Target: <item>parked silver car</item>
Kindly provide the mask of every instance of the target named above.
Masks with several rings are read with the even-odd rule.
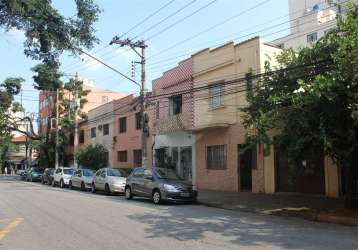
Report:
[[[105,195],[109,195],[113,193],[124,193],[124,190],[126,182],[126,178],[128,175],[128,173],[122,169],[116,168],[103,168],[98,170],[95,174],[93,178],[91,190],[94,194],[97,190],[105,191]]]
[[[75,188],[79,188],[84,191],[88,189],[91,189],[94,173],[94,171],[90,169],[77,169],[71,177],[69,183],[69,188],[71,189]]]
[[[54,188],[57,184],[58,185],[62,188],[63,188],[68,185],[71,177],[72,176],[75,169],[71,168],[60,167],[56,169],[54,175],[52,185]]]

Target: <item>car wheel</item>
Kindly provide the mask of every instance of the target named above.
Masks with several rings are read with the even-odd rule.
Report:
[[[128,185],[125,189],[125,198],[128,200],[132,199],[133,197],[131,190],[131,189]]]
[[[108,184],[105,184],[105,193],[107,196],[111,195],[111,192]]]
[[[69,181],[69,188],[72,189],[73,189],[72,181]]]
[[[81,184],[81,190],[84,191],[85,191],[85,185],[83,181]]]
[[[92,193],[96,193],[96,190],[95,185],[96,184],[92,183],[91,190]]]
[[[161,195],[159,190],[155,190],[152,195],[152,199],[155,205],[156,204],[160,204],[161,202]]]
[[[64,182],[61,178],[60,183],[60,188],[64,188]]]

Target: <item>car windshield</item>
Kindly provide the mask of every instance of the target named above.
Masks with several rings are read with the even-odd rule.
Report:
[[[54,169],[48,169],[48,173],[51,174],[55,173],[54,172]]]
[[[131,173],[132,172],[132,168],[122,168],[120,169],[119,169],[124,177],[128,177]]]
[[[93,170],[88,169],[84,169],[83,172],[83,176],[89,177],[93,176],[94,172]]]
[[[176,173],[176,172],[170,169],[156,169],[155,172],[156,176],[161,179],[166,179],[177,180],[181,180],[181,179]]]
[[[64,168],[63,173],[68,175],[72,175],[74,171],[74,169],[65,169]]]
[[[107,176],[109,176],[122,177],[123,175],[119,169],[108,169],[107,172]]]
[[[33,167],[32,172],[41,173],[45,172],[44,171],[44,169],[38,168],[34,168]]]

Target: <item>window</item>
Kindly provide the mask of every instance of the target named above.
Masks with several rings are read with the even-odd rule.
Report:
[[[139,168],[134,170],[133,175],[135,177],[142,177],[144,173],[144,169],[143,168]]]
[[[95,138],[96,136],[96,127],[92,127],[94,128],[91,128],[91,138]]]
[[[127,118],[125,117],[121,117],[123,118],[119,118],[119,133],[124,133],[126,132]]]
[[[227,156],[226,149],[226,145],[216,145],[212,146],[207,146],[206,151],[206,159],[207,169],[226,169],[226,160]]]
[[[102,96],[101,99],[101,103],[103,104],[108,103],[108,96]]]
[[[84,143],[84,130],[80,130],[79,135],[79,143],[82,144]]]
[[[127,162],[127,151],[118,151],[117,154],[117,158],[119,162]]]
[[[138,167],[142,165],[142,152],[139,148],[138,150],[133,150],[133,161],[134,167]]]
[[[109,133],[109,124],[104,124],[103,127],[103,135],[108,135]]]
[[[212,108],[219,107],[223,105],[223,84],[222,83],[211,85],[209,90],[210,98],[210,104]]]
[[[141,113],[139,112],[135,114],[136,124],[136,129],[138,130],[142,128],[141,123]]]
[[[284,49],[285,47],[284,43],[282,43],[277,46],[281,49]]]
[[[102,175],[100,174],[105,170],[98,170],[95,175],[98,176]]]
[[[182,95],[178,95],[169,98],[169,115],[176,115],[181,113],[182,111]]]
[[[317,41],[317,32],[313,32],[315,33],[312,33],[308,35],[307,36],[307,43],[312,43],[316,41]]]
[[[160,104],[159,100],[156,104],[156,119],[159,119],[160,117]]]
[[[70,146],[74,146],[74,134],[71,133],[69,139],[69,144]]]

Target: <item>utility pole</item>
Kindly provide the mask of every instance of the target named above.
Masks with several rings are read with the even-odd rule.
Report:
[[[140,88],[140,112],[141,122],[142,134],[141,138],[142,158],[142,165],[147,167],[147,141],[148,127],[147,121],[148,123],[148,117],[145,112],[145,108],[146,96],[147,90],[145,85],[146,77],[145,65],[146,63],[145,54],[145,50],[147,46],[143,40],[133,42],[129,39],[122,40],[118,37],[114,37],[110,43],[110,45],[117,44],[121,46],[121,47],[128,46],[139,56],[141,60],[137,63],[141,64],[141,83],[139,84]],[[137,47],[142,51],[138,52]],[[134,84],[136,82],[133,80]]]
[[[78,110],[80,103],[80,101],[78,95],[78,90],[80,82],[79,83],[78,77],[78,73],[76,73],[75,82],[75,95],[74,114],[74,124],[75,128],[74,137],[74,167],[77,168],[78,168],[78,162],[77,164],[76,154],[75,154],[78,144]]]
[[[56,91],[56,134],[55,157],[55,168],[57,169],[59,166],[59,154],[58,150],[59,144],[59,88],[57,88]]]

